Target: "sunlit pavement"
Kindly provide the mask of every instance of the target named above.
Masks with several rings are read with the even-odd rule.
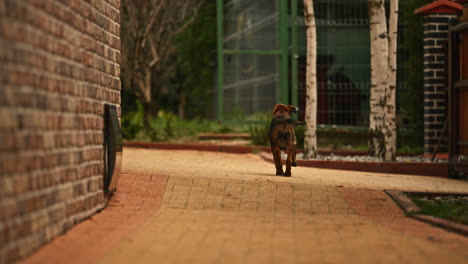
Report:
[[[83,222],[50,243],[25,261],[29,263],[289,263],[468,263],[468,238],[442,230],[406,217],[381,190],[389,189],[468,192],[468,182],[422,176],[394,175],[294,167],[291,178],[274,176],[274,165],[264,161],[254,154],[244,155],[209,152],[156,150],[125,148],[123,172],[118,191],[104,211]]]

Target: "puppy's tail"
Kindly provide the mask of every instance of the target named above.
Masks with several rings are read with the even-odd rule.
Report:
[[[287,120],[288,123],[294,125],[303,125],[307,124],[303,121],[299,121],[291,118]]]
[[[272,125],[284,124],[285,123],[293,125],[305,125],[305,122],[296,120],[290,117],[288,117],[284,115],[277,115],[279,116],[275,116],[272,120]]]
[[[296,121],[295,125],[305,125],[307,124],[303,121]]]

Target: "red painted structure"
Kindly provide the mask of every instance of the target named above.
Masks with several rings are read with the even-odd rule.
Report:
[[[461,12],[463,8],[460,4],[447,0],[439,0],[432,3],[426,5],[420,8],[415,10],[414,13],[418,15],[435,14],[457,14]]]
[[[460,22],[450,28],[449,57],[449,81],[448,85],[449,107],[448,111],[449,121],[449,165],[450,175],[455,178],[464,178],[468,177],[468,0],[462,0],[457,2],[464,5],[463,15],[459,18]]]

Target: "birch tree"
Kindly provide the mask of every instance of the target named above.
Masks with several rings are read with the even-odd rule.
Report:
[[[385,12],[385,0],[369,0],[369,16],[370,38],[371,71],[370,92],[369,137],[369,155],[383,158],[386,156],[385,149],[385,122],[384,124],[386,106],[387,102],[386,97],[386,92],[388,85],[389,56],[388,43],[388,36]]]
[[[397,52],[398,30],[398,26],[399,0],[391,0],[390,6],[389,29],[388,43],[389,49],[389,54],[388,61],[389,66],[388,75],[388,87],[386,90],[386,96],[385,129],[385,155],[384,159],[387,161],[394,161],[396,158],[396,139],[397,135],[396,118],[396,92],[397,70]]]
[[[175,37],[187,27],[195,18],[198,10],[205,0],[122,0],[122,64],[123,70],[128,76],[123,77],[129,79],[124,82],[129,83],[131,88],[143,105],[144,111],[144,122],[146,126],[150,125],[151,117],[156,115],[159,110],[158,100],[163,82],[175,68],[175,61],[174,56],[176,52],[174,41]]]
[[[388,32],[387,29],[385,11],[385,0],[369,0],[369,16],[371,47],[371,76],[370,117],[369,132],[370,136],[369,145],[369,151],[370,155],[378,157],[386,161],[394,161],[396,158],[396,138],[397,134],[396,123],[396,90],[397,58],[398,0],[391,0],[390,10],[389,27]]]
[[[313,0],[304,0],[304,12],[305,22],[307,29],[306,33],[307,37],[307,57],[306,80],[306,108],[305,119],[306,125],[304,143],[304,159],[316,158],[317,152],[317,141],[316,134],[317,112],[317,91],[316,70],[317,50],[316,27],[313,4]]]

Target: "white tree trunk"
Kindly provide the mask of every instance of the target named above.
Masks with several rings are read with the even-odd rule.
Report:
[[[317,153],[316,123],[317,121],[317,92],[316,69],[317,50],[316,29],[315,19],[313,5],[313,0],[304,0],[304,9],[305,23],[307,27],[307,57],[306,80],[306,108],[305,119],[306,125],[304,143],[304,158],[308,159],[316,157]]]
[[[386,91],[386,97],[387,101],[386,105],[385,122],[385,147],[386,151],[384,157],[386,161],[394,161],[396,158],[396,148],[397,150],[396,141],[397,134],[396,119],[396,92],[397,70],[397,58],[398,14],[399,10],[398,8],[399,0],[391,0],[390,7],[389,30],[389,36],[388,41],[389,53],[388,62],[389,60],[388,81],[388,87]]]
[[[370,135],[369,146],[369,155],[376,156],[382,158],[385,156],[385,151],[384,120],[386,101],[385,95],[388,85],[388,36],[386,22],[384,0],[369,0],[369,15],[371,54],[371,67],[370,100],[370,116],[369,131]]]

